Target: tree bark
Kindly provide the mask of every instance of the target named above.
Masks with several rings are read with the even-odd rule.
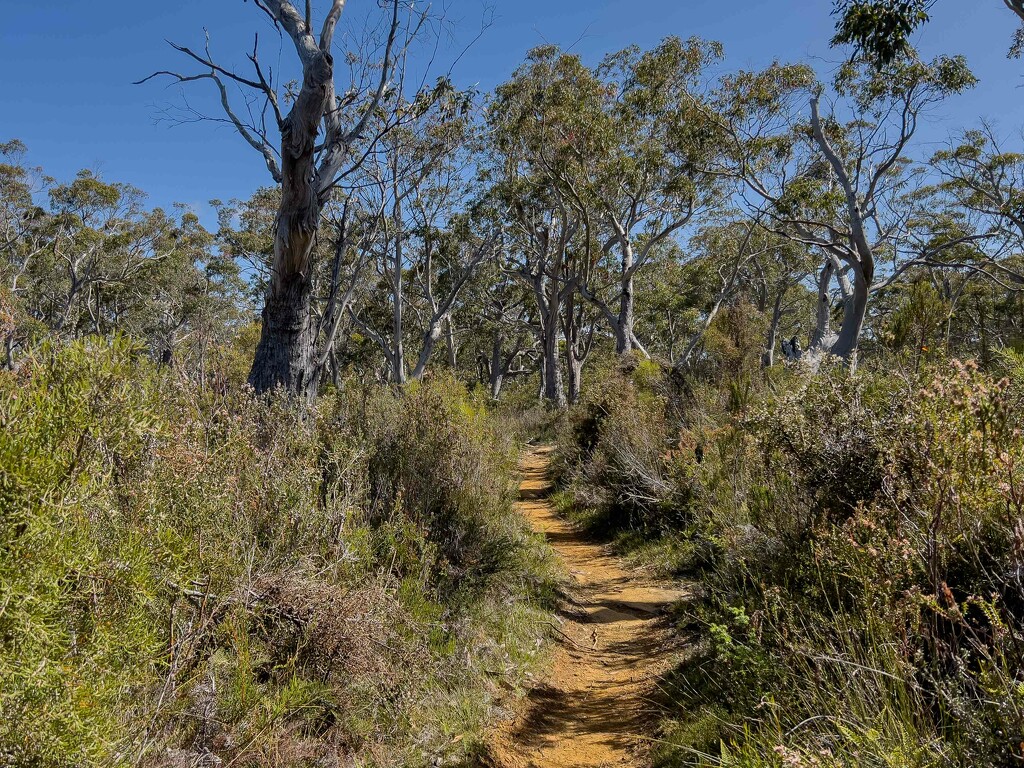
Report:
[[[316,394],[312,389],[314,357],[310,307],[312,281],[311,254],[320,220],[321,204],[314,182],[316,137],[327,106],[329,86],[333,81],[333,60],[328,50],[321,50],[309,39],[303,50],[303,84],[292,110],[282,123],[281,178],[281,200],[277,216],[271,277],[264,308],[261,336],[248,381],[259,394],[279,387],[301,398],[310,398]]]
[[[457,369],[458,357],[458,347],[455,336],[453,322],[450,314],[445,321],[445,336],[449,367],[453,370]]]
[[[311,313],[312,288],[309,280],[302,275],[292,275],[288,280],[282,281],[267,297],[263,312],[261,337],[249,381],[258,394],[279,388],[305,400],[315,396],[313,370],[314,343]]]
[[[844,314],[841,328],[838,339],[831,349],[831,353],[846,360],[851,372],[855,372],[857,363],[857,354],[860,338],[865,320],[870,290],[870,283],[860,269],[854,269],[853,293],[851,299],[844,303]]]
[[[620,302],[618,322],[616,329],[616,353],[621,354],[629,354],[633,348],[635,314],[634,309],[634,285],[633,276],[634,256],[631,243],[626,242],[623,247]]]
[[[772,308],[772,315],[766,341],[766,349],[764,357],[764,367],[769,368],[773,366],[775,362],[775,350],[778,343],[778,332],[783,312],[782,311],[783,304],[786,291],[784,289],[779,291]]]
[[[570,353],[567,357],[567,375],[568,391],[567,396],[569,404],[574,404],[578,402],[581,396],[582,382],[582,372],[583,362]]]
[[[816,349],[822,346],[830,334],[831,309],[830,286],[835,267],[829,258],[824,264],[819,274],[817,286],[816,321],[815,329],[810,340],[809,349]]]
[[[557,327],[558,327],[557,318],[553,318],[550,322],[546,323],[543,336],[544,396],[546,400],[560,408],[566,406],[566,400],[559,357],[559,349]]]
[[[489,374],[489,389],[491,400],[497,400],[500,396],[504,380],[504,372],[502,348],[503,348],[503,336],[499,328],[494,335]]]
[[[844,302],[844,316],[839,338],[830,352],[846,360],[852,372],[856,367],[856,356],[867,308],[867,303],[874,277],[874,252],[867,235],[864,212],[856,189],[842,161],[825,135],[820,121],[818,97],[811,98],[812,135],[832,169],[844,193],[850,228],[851,251],[844,259],[854,274],[853,293],[849,300]],[[895,162],[895,154],[890,162]]]
[[[418,381],[422,379],[429,361],[437,342],[441,337],[445,318],[439,320],[431,323],[424,335],[418,360],[415,368],[412,374],[411,378]]]
[[[541,352],[541,394],[544,399],[560,408],[566,406],[566,401],[560,364],[558,339],[560,299],[557,281],[551,279],[542,273],[531,276],[532,287],[538,310],[539,329]]]
[[[569,404],[575,404],[579,399],[581,393],[582,383],[581,379],[582,375],[583,360],[579,352],[580,341],[579,336],[580,329],[577,320],[574,297],[569,296],[565,304],[565,308],[562,318],[563,337],[565,345],[567,384],[568,389],[567,396]]]

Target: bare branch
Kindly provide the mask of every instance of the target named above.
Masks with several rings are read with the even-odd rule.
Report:
[[[280,109],[276,90],[272,87],[272,83],[265,77],[258,59],[258,35],[256,35],[252,54],[248,56],[254,67],[259,81],[259,87],[261,91],[265,93],[268,103],[272,106],[279,129],[284,120],[283,115]]]
[[[332,44],[336,26],[343,12],[345,5],[345,0],[334,0],[331,8],[324,22],[321,32],[319,45],[322,52],[326,54],[330,54],[330,49]],[[307,27],[309,27],[310,20],[309,2],[307,1]]]
[[[317,172],[317,192],[322,197],[330,190],[341,167],[348,147],[361,136],[371,117],[376,111],[385,92],[393,70],[394,57],[393,52],[400,24],[399,14],[400,0],[393,0],[393,12],[383,59],[381,66],[381,76],[373,97],[354,127],[347,133],[342,136],[341,123],[333,83],[328,85],[328,109],[325,115],[326,133],[324,155]],[[322,33],[321,44],[329,47],[337,19],[329,14]],[[331,12],[340,15],[344,0],[336,0]]]
[[[251,88],[262,90],[261,83],[242,77],[233,72],[222,67],[213,62],[209,50],[209,37],[207,33],[207,54],[205,58],[197,54],[187,47],[179,45],[171,41],[165,41],[174,49],[186,55],[214,71],[234,81]]]

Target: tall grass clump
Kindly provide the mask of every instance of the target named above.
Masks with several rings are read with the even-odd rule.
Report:
[[[487,410],[452,380],[436,380],[399,393],[349,381],[306,412],[242,393],[203,392],[168,368],[157,369],[127,342],[94,340],[43,352],[0,380],[0,762],[15,765],[264,766],[330,764],[401,765],[467,764],[480,748],[483,723],[499,704],[498,690],[516,687],[533,660],[541,633],[537,616],[550,591],[543,549],[512,513],[514,444],[493,427]]]

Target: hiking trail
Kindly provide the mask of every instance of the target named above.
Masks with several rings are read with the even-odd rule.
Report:
[[[522,458],[519,510],[537,532],[544,534],[562,562],[569,577],[563,600],[553,620],[557,630],[548,666],[525,700],[523,709],[512,722],[504,723],[491,740],[491,764],[496,768],[598,768],[604,766],[642,766],[657,708],[652,699],[659,676],[669,668],[678,651],[662,613],[667,606],[687,594],[678,584],[650,579],[625,568],[620,559],[559,516],[548,497],[551,487],[548,477],[550,447],[531,448]]]

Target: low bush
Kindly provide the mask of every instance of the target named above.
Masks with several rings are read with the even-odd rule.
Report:
[[[664,683],[672,703],[656,757],[662,766],[1012,766],[1024,759],[1024,444],[1019,404],[1024,381],[980,371],[975,364],[955,361],[908,378],[864,370],[853,380],[842,370],[782,374],[786,386],[764,378],[739,409],[730,404],[729,384],[688,383],[687,394],[655,397],[650,384],[619,374],[610,379],[613,401],[584,403],[561,438],[565,492],[575,507],[598,507],[623,548],[643,563],[696,578],[695,599],[678,610],[680,627],[698,638],[688,659]],[[629,516],[615,512],[636,495],[637,477],[653,492]],[[641,461],[633,477],[620,457],[624,449]],[[598,492],[581,489],[596,482]]]
[[[25,361],[16,373],[0,372],[0,762],[18,765],[306,765],[358,761],[362,765],[453,765],[471,761],[481,744],[481,727],[498,703],[497,691],[517,685],[535,657],[541,634],[538,612],[551,593],[544,547],[511,513],[515,443],[494,428],[486,409],[452,380],[435,380],[398,393],[350,382],[322,398],[314,410],[300,414],[282,402],[259,402],[248,395],[198,390],[169,369],[157,370],[126,342],[86,341]]]

